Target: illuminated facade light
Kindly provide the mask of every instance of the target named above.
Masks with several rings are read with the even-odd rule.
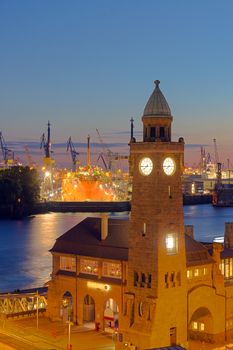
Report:
[[[98,289],[102,291],[109,291],[110,289],[110,285],[106,284],[100,283],[89,281],[87,283],[87,287],[91,289]]]

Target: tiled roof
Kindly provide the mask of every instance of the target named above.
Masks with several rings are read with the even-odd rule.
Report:
[[[191,266],[209,264],[214,262],[208,251],[208,249],[201,243],[195,240],[191,237],[189,235],[185,235],[186,255],[186,264],[187,266]]]
[[[105,240],[101,240],[101,218],[88,217],[61,236],[56,241],[51,251],[52,252],[85,256],[121,260],[128,260],[128,242],[129,220],[127,219],[112,218],[108,219],[108,235]],[[185,235],[186,257],[186,265],[189,266],[200,265],[213,263],[213,260],[209,253],[207,248],[201,243],[196,241],[188,235]]]
[[[68,254],[75,254],[85,256],[91,256],[111,259],[126,260],[128,259],[128,220],[122,219],[108,219],[108,235],[105,240],[101,240],[101,218],[88,217],[61,236],[56,241],[50,252],[56,252]]]

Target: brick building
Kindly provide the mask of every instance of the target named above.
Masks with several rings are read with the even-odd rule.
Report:
[[[48,316],[52,319],[69,318],[79,324],[91,322],[105,331],[111,331],[114,327],[118,329],[117,349],[153,349],[176,344],[187,348],[191,339],[207,342],[219,342],[230,341],[233,336],[233,223],[226,224],[226,247],[216,243],[209,246],[197,242],[193,237],[192,228],[184,226],[181,178],[183,171],[184,141],[182,137],[176,142],[171,140],[173,118],[168,104],[159,87],[159,81],[155,81],[155,88],[146,105],[142,116],[143,130],[143,141],[136,141],[131,132],[130,149],[130,171],[132,179],[132,190],[131,213],[129,218],[108,218],[105,214],[98,218],[87,218],[57,239],[51,251],[53,258],[53,270],[48,292]]]

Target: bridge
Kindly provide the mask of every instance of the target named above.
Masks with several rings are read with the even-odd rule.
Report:
[[[0,293],[0,318],[7,318],[25,316],[37,315],[45,312],[47,305],[47,287],[40,288],[17,291],[10,293]]]

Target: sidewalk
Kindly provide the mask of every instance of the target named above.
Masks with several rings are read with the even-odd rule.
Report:
[[[29,318],[14,320],[0,321],[0,333],[7,336],[10,336],[19,341],[24,341],[25,346],[21,348],[23,350],[29,347],[34,350],[38,349],[45,350],[67,350],[68,338],[69,338],[68,329],[68,325],[61,322],[53,322],[42,316],[39,320],[37,330],[37,323],[36,318]],[[112,334],[105,333],[100,331],[98,332],[92,329],[88,328],[88,325],[84,326],[74,326],[71,326],[70,338],[72,346],[72,350],[114,350],[115,348]]]

